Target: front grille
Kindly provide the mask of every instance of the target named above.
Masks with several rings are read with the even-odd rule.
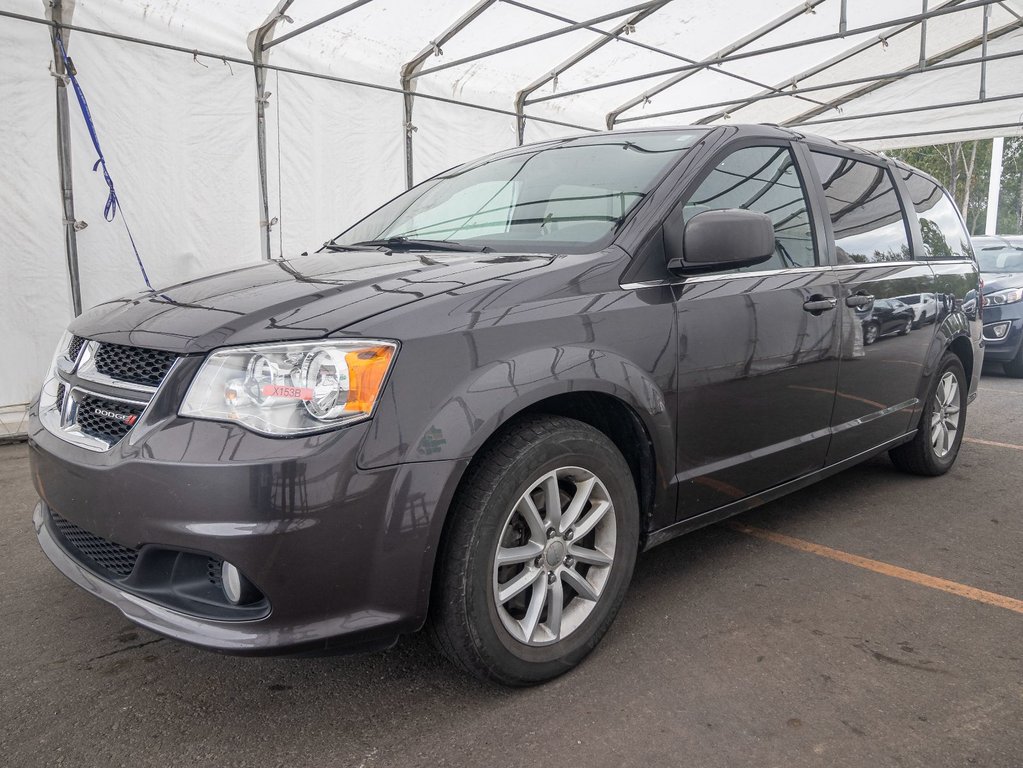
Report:
[[[151,387],[158,387],[178,356],[169,352],[107,343],[99,344],[95,357],[95,366],[100,373],[115,379]]]
[[[56,410],[62,413],[66,394],[66,385],[62,383],[58,385],[56,396]]]
[[[132,572],[138,558],[138,551],[107,540],[93,534],[63,518],[56,513],[51,511],[53,523],[65,541],[77,555],[120,577],[128,577]]]
[[[67,357],[72,361],[76,361],[82,348],[86,341],[85,339],[79,336],[74,336],[70,342],[67,351]]]
[[[85,394],[78,403],[76,422],[83,433],[113,444],[122,439],[131,429],[143,411],[143,406],[116,401]]]

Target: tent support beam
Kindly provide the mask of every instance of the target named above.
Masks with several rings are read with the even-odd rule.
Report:
[[[918,65],[921,70],[925,68],[927,63],[926,49],[927,33],[927,20],[925,17],[920,23],[920,50],[919,54]],[[922,14],[926,14],[928,9],[928,0],[922,0]]]
[[[250,67],[255,67],[253,60],[165,43],[97,29],[64,23],[55,25],[49,19],[43,19],[0,9],[0,18],[8,18],[97,36],[184,54],[190,58],[199,57]],[[271,64],[264,59],[261,66],[266,70],[340,83],[398,95],[404,93],[399,87]],[[419,98],[515,117],[514,111],[432,94],[417,94]],[[585,125],[543,117],[531,117],[535,121],[591,132],[599,129]]]
[[[253,57],[252,64],[254,69],[255,85],[258,171],[260,190],[260,219],[262,259],[271,260],[271,234],[274,221],[270,218],[266,141],[266,106],[269,95],[266,91],[265,43],[272,33],[294,0],[279,0],[278,5],[262,24],[250,36],[249,42]]]
[[[839,54],[796,75],[792,80],[796,82],[801,82],[846,61],[863,52],[882,44],[884,40],[889,40],[912,29],[916,25],[916,21],[905,25],[889,27],[874,39],[865,41],[846,50]],[[951,7],[960,4],[964,0],[946,0],[939,8]],[[753,103],[761,94],[750,98],[749,104],[744,103],[736,107],[735,111],[740,110]],[[921,16],[928,13],[927,0],[923,0]],[[707,123],[724,116],[723,113],[705,118]],[[827,110],[816,110],[802,114],[807,115],[815,115]],[[923,27],[928,20],[925,16],[919,23]],[[831,105],[826,106],[830,109]]]
[[[938,135],[952,135],[981,132],[988,132],[998,130],[1019,130],[1022,124],[1018,122],[991,124],[980,126],[968,126],[936,129],[932,130],[873,136],[857,137],[843,137],[839,140],[844,142],[855,143],[896,139],[912,139],[928,137]]]
[[[578,61],[571,63],[574,56],[553,70],[550,77],[538,79],[517,94],[515,107],[518,117],[517,121],[519,144],[522,145],[525,120],[524,110],[525,102],[529,95],[547,82],[553,80],[571,66],[586,58],[589,54],[578,55]],[[697,64],[696,60],[644,43],[620,34],[629,21],[614,30],[606,31],[596,27],[586,27],[587,30],[603,36],[606,42],[613,40],[690,64]],[[573,19],[532,6],[518,0],[503,0],[504,3],[568,24],[577,23]],[[740,74],[720,69],[715,71],[724,76],[765,89],[771,89],[767,84]],[[821,105],[819,100],[800,96],[799,98],[809,103]],[[652,9],[649,13],[642,12],[636,16],[646,16],[658,9]],[[598,50],[603,43],[593,49]],[[666,0],[665,6],[672,0]],[[630,20],[633,25],[637,21]],[[522,103],[519,103],[520,94]]]
[[[555,81],[560,75],[612,41],[653,13],[667,5],[670,0],[664,0],[658,4],[636,12],[612,30],[592,29],[602,36],[578,51],[559,64],[550,72],[542,76],[517,92],[514,103],[516,115],[516,128],[517,142],[519,146],[523,145],[526,119],[524,112],[525,100],[535,91],[548,83]],[[554,15],[547,12],[542,12],[520,3],[513,4],[549,17]],[[566,23],[576,23],[562,17],[554,17]]]
[[[265,40],[262,44],[262,50],[266,51],[275,46],[310,30],[359,8],[371,2],[373,0],[357,0],[347,5],[281,36],[270,40]]]
[[[1019,99],[1023,99],[1023,91],[1010,94],[988,98],[983,100],[973,99],[911,107],[851,115],[845,115],[834,118],[826,118],[796,123],[785,123],[784,126],[801,128],[818,125],[828,125],[835,123],[894,116],[919,112],[973,106],[983,103],[989,103]]]
[[[416,78],[446,69],[465,64],[556,37],[574,31],[585,29],[590,26],[608,21],[649,8],[660,6],[664,0],[648,0],[648,2],[638,4],[580,22],[575,23],[538,35],[452,61],[430,68],[419,71],[412,77]]]
[[[412,122],[413,109],[415,96],[413,79],[431,55],[442,55],[441,47],[465,28],[496,2],[496,0],[479,0],[473,7],[436,37],[413,58],[404,64],[400,71],[400,81],[403,94],[403,123],[406,175],[406,187],[410,189],[414,184],[413,134],[416,129]]]
[[[810,0],[788,11],[765,25],[728,45],[701,61],[681,69],[669,70],[676,73],[667,79],[620,105],[606,115],[605,120],[608,130],[613,129],[621,114],[647,102],[654,96],[676,85],[712,65],[719,65],[740,50],[786,25],[793,20],[815,9],[824,0]],[[634,82],[645,76],[627,78],[624,82]]]
[[[799,90],[804,93],[876,82],[882,80],[897,80],[920,72],[914,67],[913,69],[879,74],[803,87]],[[633,122],[713,108],[734,106],[749,101],[747,97],[680,109],[621,119],[619,123]],[[939,63],[928,68],[927,72],[937,71],[975,65],[981,63],[981,57]],[[1023,56],[1023,50],[989,55],[987,61],[995,61]],[[792,97],[792,92],[764,93],[757,101],[781,97]]]
[[[70,121],[65,67],[56,40],[57,30],[62,26],[64,9],[60,0],[52,0],[48,15],[52,18],[51,37],[55,77],[56,118],[58,166],[62,203],[65,254],[70,294],[73,312],[76,317],[82,313],[81,285],[77,245],[73,190],[73,173],[71,163]]]
[[[835,33],[831,33],[812,38],[808,38],[788,43],[760,48],[750,51],[739,51],[703,62],[647,72],[625,78],[610,80],[584,87],[529,100],[527,104],[572,96],[579,94],[668,75],[672,75],[725,64],[734,61],[786,51],[835,40],[845,36]],[[918,13],[909,16],[848,30],[847,35],[852,36],[881,30],[900,25],[914,26],[924,18],[931,18],[982,7],[1000,2],[997,0],[971,0],[971,2],[950,4],[927,12],[926,16]],[[807,12],[807,4],[803,3],[791,12],[794,18]],[[812,9],[823,0],[808,0]],[[644,99],[634,100],[637,104],[643,103]]]
[[[941,69],[942,62],[975,48],[982,38],[973,38],[924,60],[922,64],[901,71],[901,77],[877,82],[855,90],[831,101],[821,109],[812,110],[785,121],[783,125],[806,125],[808,119],[820,115],[829,110],[837,109],[849,102],[864,96],[902,78],[936,69]],[[1023,26],[1023,20],[1007,24],[988,33],[988,40],[997,39]],[[974,61],[985,67],[987,62],[996,58],[988,54],[985,46],[983,54]],[[982,94],[980,101],[985,100]],[[822,122],[832,122],[826,119]]]
[[[986,89],[987,65],[989,34],[989,27],[991,12],[991,7],[989,6],[984,8],[982,27],[982,56],[980,82],[979,98],[982,102],[986,97]]]

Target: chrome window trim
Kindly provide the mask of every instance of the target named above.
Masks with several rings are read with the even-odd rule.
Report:
[[[827,264],[822,266],[783,268],[745,272],[724,272],[708,274],[685,276],[680,276],[675,279],[662,279],[621,284],[621,288],[625,290],[672,285],[687,285],[728,279],[751,278],[758,278],[779,275],[789,275],[819,273],[831,271],[835,268]]]

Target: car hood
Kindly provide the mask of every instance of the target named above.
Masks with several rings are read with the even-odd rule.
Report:
[[[983,291],[985,295],[995,292],[1012,288],[1018,288],[1023,287],[1023,273],[1019,272],[1013,273],[990,272],[981,274],[984,281],[984,289]]]
[[[374,315],[427,297],[546,266],[553,256],[511,254],[382,252],[377,250],[321,253],[292,259],[272,261],[179,284],[153,293],[146,292],[97,305],[75,320],[69,329],[77,335],[101,341],[160,349],[186,354],[199,353],[227,345],[319,338]]]

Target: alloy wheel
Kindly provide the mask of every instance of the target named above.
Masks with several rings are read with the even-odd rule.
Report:
[[[520,497],[505,521],[493,559],[492,574],[493,599],[502,625],[518,642],[531,646],[551,645],[576,631],[597,605],[611,572],[616,550],[616,513],[606,487],[594,473],[579,467],[563,467],[548,472],[533,482]]]
[[[940,458],[946,457],[955,444],[960,422],[960,395],[958,379],[952,371],[946,371],[940,379],[935,392],[931,418],[931,443],[935,453]]]

